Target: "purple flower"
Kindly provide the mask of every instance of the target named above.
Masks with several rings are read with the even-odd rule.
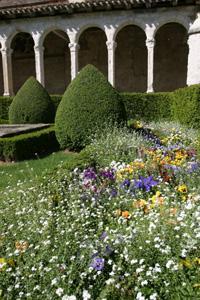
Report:
[[[102,271],[104,268],[105,263],[105,259],[104,258],[97,257],[93,258],[93,259],[90,266],[95,270],[98,271]]]
[[[191,173],[192,173],[198,170],[200,166],[200,164],[197,162],[190,162],[188,166],[188,172]]]
[[[111,197],[113,197],[113,198],[117,196],[117,192],[118,193],[116,189],[112,189],[111,192]]]
[[[107,235],[106,231],[103,231],[100,237],[100,240],[104,240],[107,236]]]
[[[103,170],[100,172],[100,176],[107,179],[112,180],[112,181],[115,180],[115,175],[113,170],[106,169],[108,170]]]
[[[90,179],[94,180],[98,177],[97,176],[95,172],[92,168],[89,168],[85,170],[83,175],[84,177],[84,179]]]
[[[135,188],[142,189],[146,191],[147,192],[149,192],[154,185],[155,187],[158,183],[158,181],[155,181],[153,178],[153,176],[146,177],[140,176],[140,179],[139,180],[135,180]]]

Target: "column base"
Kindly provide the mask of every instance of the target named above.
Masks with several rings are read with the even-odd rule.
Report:
[[[5,92],[3,95],[3,96],[8,97],[14,96],[14,93],[9,93]]]
[[[151,88],[147,90],[146,93],[154,93],[154,92],[153,88]]]

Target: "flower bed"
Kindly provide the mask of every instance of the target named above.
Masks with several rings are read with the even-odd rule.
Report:
[[[54,174],[44,179],[40,186],[24,189],[20,184],[14,196],[5,195],[4,200],[0,202],[0,247],[1,251],[0,268],[1,294],[8,299],[93,299],[135,299],[139,300],[150,299],[200,299],[200,199],[199,186],[200,172],[195,147],[196,141],[190,139],[186,134],[174,129],[166,129],[157,140],[150,137],[150,143],[137,149],[138,157],[129,162],[114,161],[106,167],[90,167],[69,172],[61,166]]]

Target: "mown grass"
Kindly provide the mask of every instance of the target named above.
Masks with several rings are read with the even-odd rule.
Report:
[[[1,193],[6,189],[14,187],[20,182],[23,182],[27,184],[38,178],[42,176],[42,174],[53,169],[62,162],[69,162],[69,163],[74,161],[78,155],[77,153],[70,153],[72,152],[66,153],[61,151],[52,154],[46,157],[37,159],[20,162],[12,163],[3,163],[0,166],[0,189]]]

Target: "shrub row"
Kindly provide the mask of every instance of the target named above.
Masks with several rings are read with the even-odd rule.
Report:
[[[172,93],[148,93],[150,94],[144,93],[122,93],[121,95],[125,105],[127,113],[127,118],[130,119],[134,118],[139,119],[143,119],[147,121],[150,120],[163,119],[167,119],[167,120],[171,119],[171,105]],[[13,99],[12,97],[0,97],[0,119],[8,119],[8,110],[11,103]],[[62,98],[62,95],[51,95],[51,98],[54,105],[55,113]]]
[[[56,139],[54,127],[49,128],[40,130],[32,133],[22,134],[17,136],[4,138],[0,138],[0,160],[9,161],[16,161],[28,159],[44,155],[50,153],[59,149],[59,145]]]
[[[141,119],[145,121],[167,120],[171,120],[172,117],[171,112],[171,99],[172,101],[171,93],[123,93],[122,95],[123,101],[125,105],[126,110],[128,119]]]
[[[122,97],[126,108],[127,114],[128,119],[136,118],[137,119],[141,119],[149,121],[161,119],[168,120],[174,120],[186,125],[200,128],[200,85],[193,85],[193,86],[182,88],[170,93],[122,93]],[[11,103],[14,97],[3,97],[3,95],[0,99],[0,119],[8,120],[8,110]],[[52,95],[51,98],[53,102],[55,110],[56,111],[63,95]]]

